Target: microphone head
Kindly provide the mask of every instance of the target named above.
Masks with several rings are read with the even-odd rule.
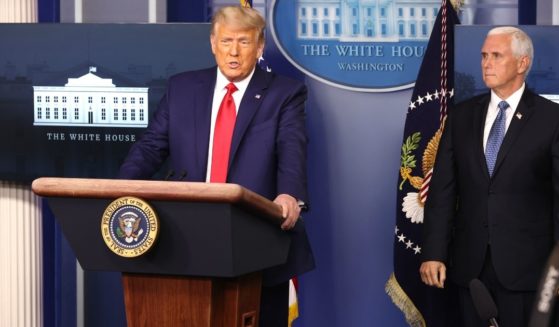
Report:
[[[472,300],[478,314],[482,321],[487,321],[496,318],[498,314],[497,308],[494,301],[491,296],[488,290],[482,282],[478,279],[473,279],[469,284],[469,288]]]
[[[559,243],[557,243],[554,248],[549,257],[545,268],[542,273],[534,304],[529,326],[532,327],[551,326],[555,326],[557,308],[556,307],[556,303],[558,295],[559,281]]]

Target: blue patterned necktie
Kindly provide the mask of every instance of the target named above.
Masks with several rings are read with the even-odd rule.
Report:
[[[487,141],[485,154],[489,175],[492,176],[498,153],[506,131],[506,110],[510,105],[505,101],[501,101],[498,105],[499,111],[495,120],[491,128]]]

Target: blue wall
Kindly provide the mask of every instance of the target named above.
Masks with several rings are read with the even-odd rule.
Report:
[[[399,166],[400,146],[408,100],[411,95],[410,91],[375,95],[339,90],[308,78],[307,82],[310,96],[307,109],[310,138],[309,151],[309,176],[311,200],[311,210],[305,218],[317,260],[317,269],[301,278],[301,290],[302,316],[297,326],[405,326],[403,317],[384,292],[384,285],[392,269],[392,249],[394,230],[396,186]]]

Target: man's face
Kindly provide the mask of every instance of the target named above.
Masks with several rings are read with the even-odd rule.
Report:
[[[217,23],[216,22],[214,32],[210,38],[212,50],[217,64],[221,72],[232,82],[236,82],[241,80],[248,76],[257,63],[258,58],[262,55],[263,47],[263,42],[259,42],[258,37],[258,31],[254,29],[247,29],[235,28]]]
[[[524,56],[519,58],[514,57],[511,47],[511,35],[499,34],[497,35],[491,35],[486,38],[481,51],[481,64],[483,79],[487,87],[493,90],[502,98],[506,98],[520,87],[524,80],[524,74],[528,68],[529,58]]]

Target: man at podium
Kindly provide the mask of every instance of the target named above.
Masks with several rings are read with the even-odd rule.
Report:
[[[167,90],[144,134],[132,147],[120,169],[119,177],[129,179],[148,179],[159,170],[164,161],[168,159],[172,175],[179,180],[198,182],[236,183],[269,199],[281,206],[285,220],[281,226],[292,237],[287,264],[264,271],[260,313],[260,326],[287,326],[288,280],[315,267],[303,222],[300,218],[300,205],[307,201],[305,106],[308,91],[301,82],[264,71],[257,66],[258,59],[262,56],[265,42],[263,17],[255,9],[236,6],[222,7],[213,17],[210,38],[211,46],[217,65],[207,69],[180,73],[170,78]]]

